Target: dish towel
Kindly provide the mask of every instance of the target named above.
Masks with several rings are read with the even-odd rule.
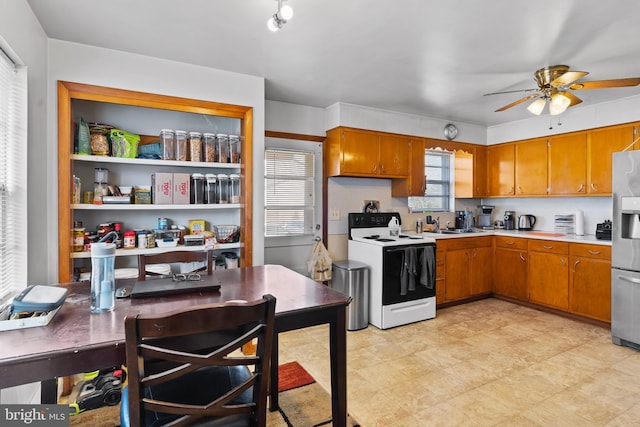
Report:
[[[435,283],[435,248],[432,246],[424,246],[420,260],[421,271],[420,278],[420,284],[424,286],[429,289],[434,289]]]
[[[401,270],[400,291],[400,295],[407,295],[408,291],[415,291],[417,272],[417,250],[414,248],[406,248],[403,252],[403,257]]]

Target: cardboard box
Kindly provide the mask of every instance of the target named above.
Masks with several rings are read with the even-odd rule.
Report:
[[[190,174],[186,173],[173,173],[173,204],[190,204]]]
[[[172,183],[173,175],[174,174],[170,173],[159,172],[152,174],[152,204],[173,204],[173,187]]]
[[[188,226],[191,235],[201,235],[206,229],[206,225],[205,220],[189,220]]]
[[[40,316],[27,318],[0,321],[0,331],[5,331],[10,330],[27,328],[34,327],[44,326],[48,324],[58,311],[61,308],[59,307],[54,310],[48,312]]]

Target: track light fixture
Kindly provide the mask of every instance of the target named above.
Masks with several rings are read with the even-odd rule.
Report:
[[[269,29],[274,32],[278,31],[285,23],[293,17],[293,9],[288,5],[283,5],[284,0],[276,0],[278,3],[278,9],[276,13],[269,19],[267,25]]]

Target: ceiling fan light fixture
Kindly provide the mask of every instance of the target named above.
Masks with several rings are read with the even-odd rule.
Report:
[[[291,6],[282,4],[284,0],[276,0],[278,3],[278,9],[276,13],[268,20],[267,25],[270,31],[275,32],[282,28],[285,23],[293,17],[293,10]]]
[[[539,115],[541,114],[546,104],[546,100],[543,98],[538,98],[538,99],[532,102],[527,108],[532,114]]]
[[[549,107],[551,115],[557,115],[562,113],[570,106],[571,100],[566,96],[565,96],[564,92],[559,92],[552,95],[550,99]]]

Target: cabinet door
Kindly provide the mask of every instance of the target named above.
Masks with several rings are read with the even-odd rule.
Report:
[[[527,275],[531,301],[566,310],[568,307],[568,256],[559,254],[530,251]]]
[[[496,248],[494,260],[494,293],[518,299],[524,300],[528,300],[527,275],[527,255],[526,251],[500,248]]]
[[[438,242],[436,249],[436,304],[440,304],[445,302],[446,278],[445,263],[446,265],[446,251],[442,242]]]
[[[477,146],[474,150],[473,172],[474,188],[474,197],[478,198],[483,197],[487,197],[489,194],[487,188],[487,147],[481,146]]]
[[[424,140],[420,138],[411,138],[410,143],[411,143],[410,166],[409,177],[406,179],[394,178],[392,181],[392,197],[424,196],[425,190],[425,153]]]
[[[446,258],[445,275],[446,279],[445,300],[451,301],[468,297],[470,293],[470,270],[469,266],[470,262],[470,251],[466,249],[462,250],[451,250],[447,251]]]
[[[627,147],[633,142],[634,134],[634,125],[624,125],[604,128],[590,131],[588,148],[589,156],[589,175],[587,192],[591,194],[597,195],[601,194],[609,196],[612,192],[612,153],[621,151]]]
[[[473,154],[467,151],[461,150],[456,150],[454,158],[455,198],[473,198]]]
[[[515,183],[516,195],[547,195],[547,138],[539,139],[515,144]]]
[[[348,129],[342,130],[342,163],[341,174],[373,175],[378,173],[378,135],[372,132],[360,131]]]
[[[514,144],[501,144],[488,147],[487,152],[487,183],[490,196],[497,197],[514,196],[514,163],[515,157]]]
[[[470,289],[470,295],[476,295],[489,293],[492,291],[493,273],[492,265],[493,251],[491,247],[480,247],[475,249],[470,250],[470,276],[471,280]]]
[[[586,186],[587,140],[585,131],[568,135],[556,136],[549,139],[548,154],[548,165],[550,194],[555,195],[582,195],[586,194]]]
[[[411,146],[411,138],[404,136],[381,134],[379,137],[379,153],[377,173],[381,176],[390,177],[397,177],[408,178],[410,166]]]
[[[579,257],[570,257],[570,267],[569,284],[570,282],[569,307],[571,312],[606,322],[611,322],[611,264],[610,260]]]

